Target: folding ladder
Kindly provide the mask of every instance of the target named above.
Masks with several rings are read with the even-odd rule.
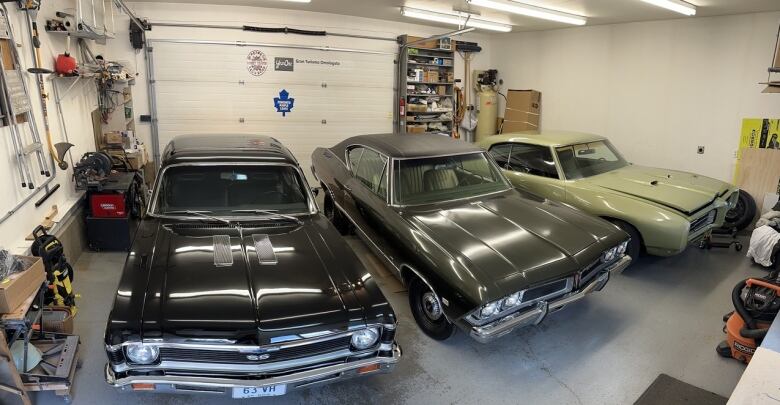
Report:
[[[30,167],[30,155],[35,154],[41,176],[51,177],[51,175],[41,141],[35,118],[32,113],[32,105],[26,81],[21,69],[21,63],[6,7],[2,4],[0,24],[0,57],[3,63],[0,67],[0,105],[4,114],[0,117],[5,119],[9,128],[16,157],[19,174],[22,181],[22,187],[34,189],[34,180]],[[23,129],[23,123],[27,126],[32,143],[25,144],[25,133]],[[13,66],[6,66],[9,59]]]

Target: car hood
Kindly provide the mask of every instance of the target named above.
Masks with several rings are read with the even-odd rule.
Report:
[[[617,243],[624,238],[613,225],[575,210],[547,200],[531,197],[517,191],[513,191],[460,204],[448,204],[435,208],[402,213],[405,219],[439,245],[454,259],[464,265],[469,271],[479,273],[478,279],[487,287],[498,287],[498,295],[513,292],[528,285],[573,274],[588,263],[580,263],[580,258],[587,257],[589,261],[600,254],[604,243]],[[586,250],[594,250],[583,255]]]
[[[599,175],[584,179],[580,181],[618,193],[642,199],[671,208],[684,214],[689,215],[710,204],[715,198],[729,189],[729,184],[715,179],[686,172],[631,165]]]
[[[361,311],[352,301],[354,308],[348,308],[338,287],[347,283],[344,275],[336,269],[329,250],[321,244],[323,239],[309,225],[237,229],[229,226],[187,223],[158,225],[143,313],[144,332],[154,330],[154,335],[163,334],[185,337],[246,339],[260,343],[274,341],[293,332],[297,333],[309,329],[345,329],[352,311]],[[276,263],[261,264],[254,240],[267,240],[276,258]],[[219,255],[220,245],[225,246],[224,255]]]

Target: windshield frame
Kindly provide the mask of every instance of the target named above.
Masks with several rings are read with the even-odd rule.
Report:
[[[513,189],[509,181],[487,151],[467,151],[469,152],[449,153],[435,155],[406,157],[394,157],[390,159],[390,170],[388,182],[388,199],[390,207],[399,208],[421,206],[446,203],[482,197],[505,192]],[[504,189],[466,197],[461,197],[447,200],[408,204],[399,203],[396,199],[395,192],[396,183],[395,179],[396,165],[405,160],[415,160],[437,158],[452,156],[462,156],[465,155],[482,155],[490,166],[495,170],[505,187]]]
[[[146,215],[150,217],[168,219],[203,220],[203,216],[181,215],[169,215],[155,212],[157,205],[160,186],[167,170],[171,168],[186,166],[198,166],[200,167],[209,166],[284,166],[291,167],[297,173],[304,188],[304,194],[308,208],[308,212],[291,213],[285,215],[294,216],[313,215],[319,212],[310,186],[305,176],[299,166],[290,163],[276,162],[254,162],[232,161],[214,161],[212,162],[188,162],[171,164],[163,167],[156,177],[149,204]],[[222,219],[237,221],[255,220],[268,218],[270,216],[258,215],[218,215],[214,214],[213,216]]]
[[[595,176],[605,174],[624,167],[630,166],[631,164],[609,140],[605,138],[600,139],[595,139],[587,141],[561,145],[556,145],[551,147],[561,179],[564,181],[574,181],[586,179]],[[560,159],[558,149],[590,144],[602,141],[612,153],[623,162],[626,164],[618,169],[613,169],[605,172],[589,176],[584,176],[576,178],[570,178],[565,171],[561,160]]]

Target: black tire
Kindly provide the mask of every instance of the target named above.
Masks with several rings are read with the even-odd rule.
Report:
[[[339,210],[335,205],[328,191],[325,188],[324,209],[324,214],[334,226],[338,232],[342,235],[346,235],[350,233],[350,226],[349,222],[343,214]]]
[[[723,228],[728,229],[736,229],[737,231],[741,231],[751,224],[756,214],[757,207],[754,199],[748,193],[743,190],[740,190],[736,206],[727,212]]]
[[[611,222],[629,235],[631,239],[626,252],[633,260],[637,260],[642,250],[642,239],[640,234],[636,228],[628,223],[624,221],[616,219],[610,219],[609,221]]]
[[[414,278],[411,282],[409,288],[409,299],[411,310],[416,322],[426,335],[436,340],[442,341],[447,339],[453,335],[455,331],[455,325],[449,322],[443,314],[443,309],[439,300],[426,284],[418,278]],[[426,304],[431,305],[433,297],[438,309],[431,310],[430,306],[426,311]],[[438,312],[438,316],[433,316],[429,314]]]

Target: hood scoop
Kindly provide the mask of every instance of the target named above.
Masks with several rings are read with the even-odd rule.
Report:
[[[213,235],[213,243],[214,265],[218,267],[228,267],[233,265],[233,257],[230,236],[226,235]]]
[[[273,246],[268,235],[266,234],[253,234],[252,237],[254,244],[255,251],[258,257],[260,265],[276,265],[278,262]]]

